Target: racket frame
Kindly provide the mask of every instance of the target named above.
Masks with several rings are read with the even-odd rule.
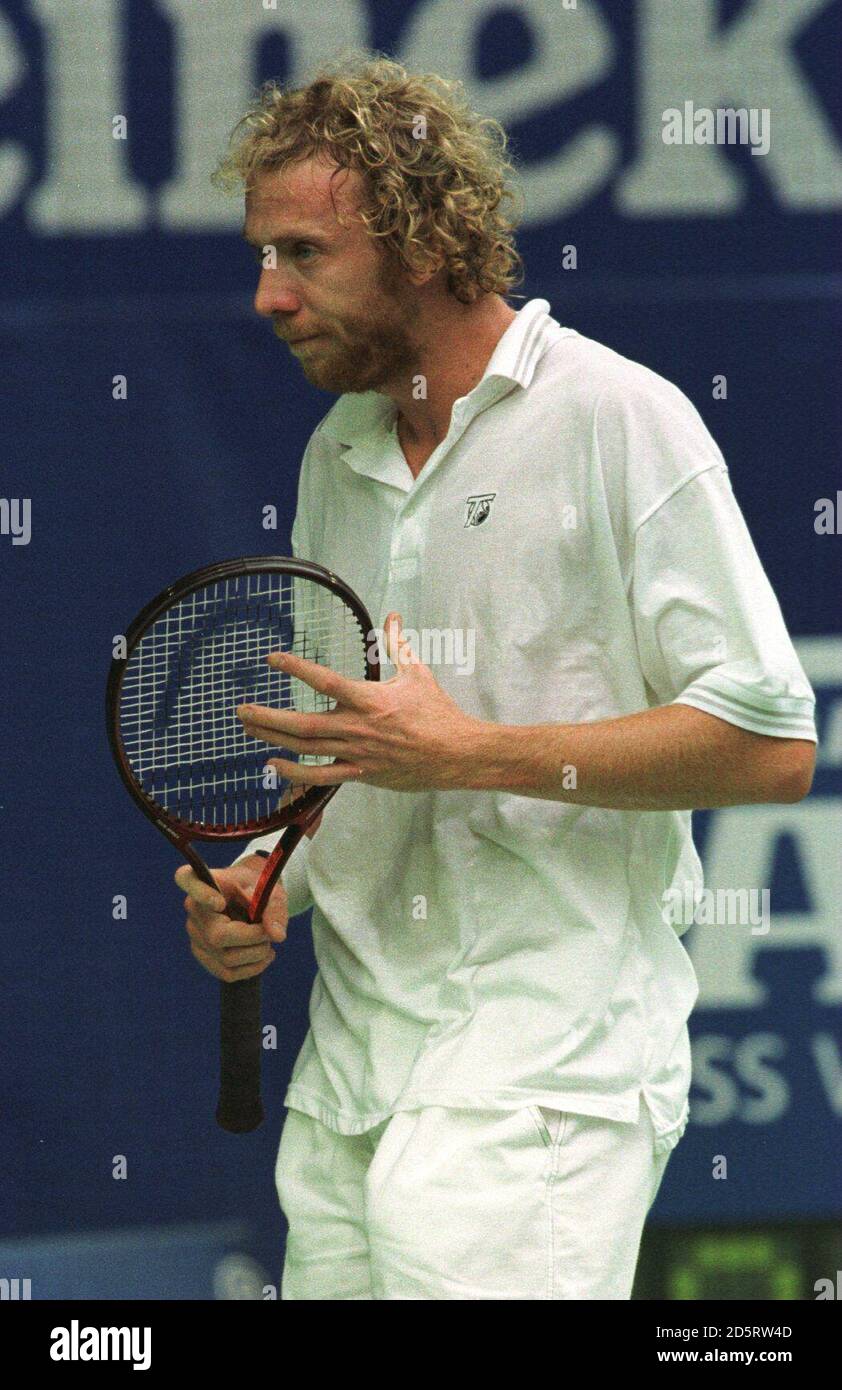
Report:
[[[125,632],[126,655],[112,658],[106,692],[106,713],[109,744],[118,772],[134,802],[178,850],[205,884],[216,889],[212,873],[190,842],[241,841],[280,829],[286,831],[267,859],[249,905],[247,921],[259,920],[276,880],[305,833],[336,792],[339,784],[311,786],[298,798],[268,815],[236,825],[211,826],[182,820],[168,813],[139,785],[125,751],[120,730],[120,696],[130,657],[145,634],[162,615],[196,590],[227,579],[277,573],[312,581],[336,594],[346,604],[360,628],[365,654],[364,679],[380,680],[378,649],[369,613],[353,590],[331,571],[313,562],[287,556],[252,556],[203,566],[169,585],[145,605]],[[261,1124],[260,1077],[261,1044],[260,1013],[260,975],[249,979],[221,984],[221,1082],[217,1119],[222,1128],[235,1133],[249,1132]]]
[[[164,589],[141,610],[126,631],[126,656],[112,659],[106,694],[107,726],[110,747],[120,775],[128,791],[142,811],[185,855],[191,864],[200,858],[190,852],[189,841],[242,840],[294,824],[309,825],[314,817],[312,807],[326,787],[313,787],[295,802],[296,811],[285,808],[268,816],[248,821],[241,826],[207,826],[170,816],[138,784],[124,749],[118,726],[119,701],[125,672],[132,653],[145,633],[159,617],[192,592],[216,582],[252,574],[281,572],[318,583],[330,589],[345,602],[358,623],[368,651],[364,678],[376,681],[381,677],[376,645],[369,640],[373,630],[370,618],[360,599],[337,575],[317,564],[293,557],[273,556],[229,560],[197,569]]]

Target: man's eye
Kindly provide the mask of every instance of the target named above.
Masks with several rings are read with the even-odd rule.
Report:
[[[273,254],[274,248],[270,245],[260,248],[252,248],[252,255],[255,262],[265,268],[269,268],[276,264],[277,252]],[[296,259],[308,259],[316,253],[316,248],[307,243],[296,243],[293,253]]]

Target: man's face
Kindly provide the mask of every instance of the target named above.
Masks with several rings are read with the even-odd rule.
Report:
[[[255,311],[272,318],[276,334],[290,344],[309,382],[332,393],[373,391],[411,372],[417,351],[409,330],[418,317],[416,290],[405,273],[369,234],[357,213],[363,178],[355,171],[340,171],[330,183],[335,166],[313,159],[262,175],[246,198],[246,217],[243,234],[264,261],[266,248],[274,248],[276,269],[263,267],[255,297]]]

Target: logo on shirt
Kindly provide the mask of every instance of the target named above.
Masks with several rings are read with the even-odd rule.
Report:
[[[466,518],[464,524],[464,528],[482,525],[490,514],[491,506],[496,494],[490,493],[472,496],[466,499]]]

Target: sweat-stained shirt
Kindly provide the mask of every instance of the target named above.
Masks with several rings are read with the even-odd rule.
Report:
[[[815,740],[814,699],[735,499],[723,457],[688,398],[660,376],[553,320],[546,300],[526,303],[499,341],[477,386],[454,404],[449,432],[414,480],[397,440],[395,403],[376,392],[341,396],[311,436],[303,460],[293,538],[295,554],[331,568],[358,592],[378,626],[395,609],[423,644],[438,682],[469,715],[503,724],[578,723],[616,718],[661,705],[683,702],[757,734]],[[667,890],[699,892],[703,881],[688,811],[615,810],[529,798],[498,791],[396,792],[349,782],[329,805],[316,836],[296,851],[285,874],[292,914],[311,906],[317,968],[309,1025],[285,1102],[345,1134],[363,1132],[397,1111],[422,1107],[513,1108],[534,1104],[632,1123],[648,1105],[661,1148],[676,1143],[686,1125],[691,1062],[686,1021],[698,993],[693,967],[664,906]],[[253,841],[244,853],[274,845],[273,835]]]

